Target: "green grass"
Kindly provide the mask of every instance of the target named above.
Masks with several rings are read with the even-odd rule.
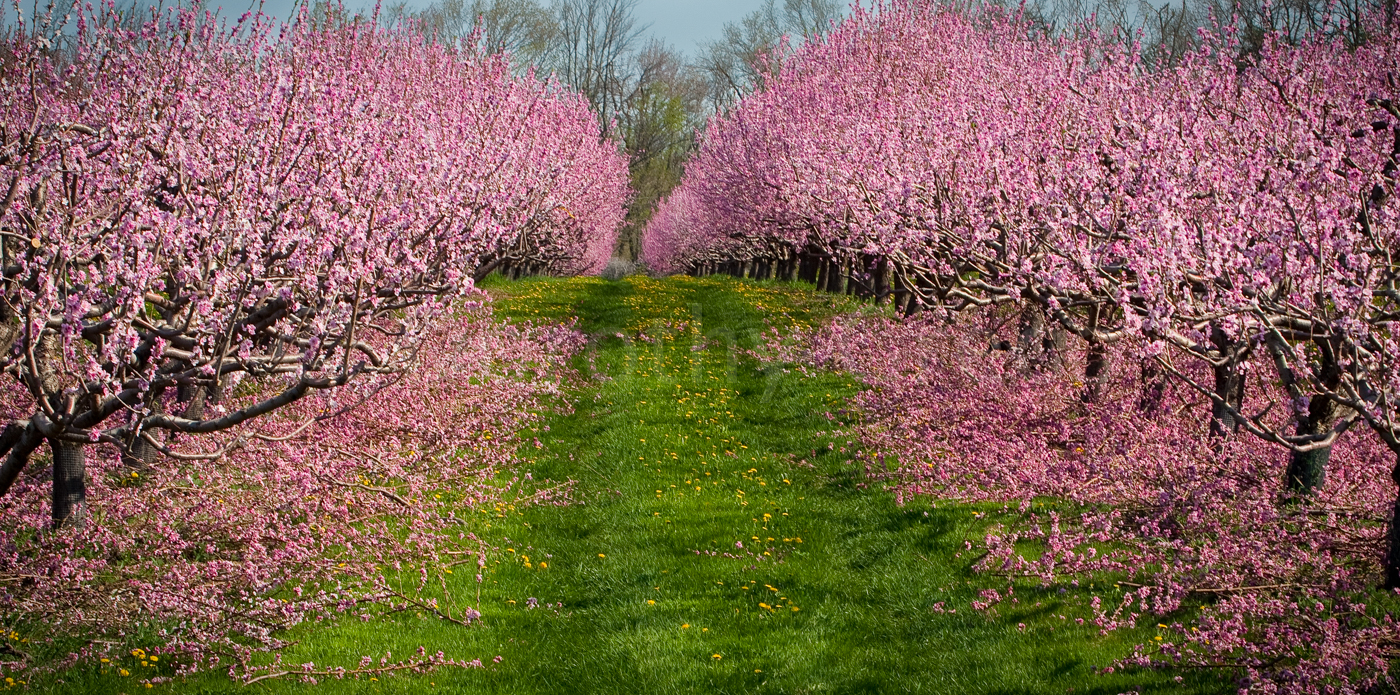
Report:
[[[864,477],[864,470],[830,433],[842,425],[842,407],[860,386],[847,376],[764,370],[744,353],[766,327],[814,322],[842,307],[799,286],[714,279],[540,280],[489,285],[508,321],[578,319],[595,342],[577,364],[588,379],[573,413],[551,418],[540,449],[526,448],[535,480],[577,481],[572,506],[537,506],[478,515],[477,533],[499,547],[480,592],[484,623],[467,629],[412,612],[368,623],[350,621],[297,629],[285,662],[352,666],[361,654],[411,655],[420,645],[455,658],[481,658],[489,668],[360,681],[326,681],[317,690],[330,693],[1015,693],[1226,692],[1233,688],[1211,675],[1132,671],[1100,676],[1096,671],[1156,634],[1151,626],[1104,637],[1073,619],[1088,616],[1088,590],[1016,586],[1017,604],[1004,603],[989,617],[968,607],[981,588],[1006,584],[971,573],[966,541],[979,539],[987,522],[971,512],[991,508],[915,502],[903,507]],[[72,692],[138,691],[129,680],[76,671],[66,684]],[[244,688],[212,678],[158,687],[154,692],[230,692]],[[458,596],[473,593],[476,582],[465,570],[452,576]],[[294,683],[261,682],[248,690],[277,693],[305,688]],[[659,338],[653,343],[637,340],[639,332]]]

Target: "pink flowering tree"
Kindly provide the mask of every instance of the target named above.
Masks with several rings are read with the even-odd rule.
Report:
[[[156,453],[193,461],[225,453],[200,446],[201,435],[227,431],[314,394],[341,391],[347,408],[410,364],[423,338],[453,300],[472,290],[473,275],[503,258],[531,261],[558,273],[587,271],[605,258],[626,199],[626,165],[613,146],[598,139],[598,124],[582,99],[551,82],[511,76],[506,58],[432,44],[418,36],[357,21],[318,27],[305,19],[279,28],[251,15],[228,27],[194,9],[175,9],[127,29],[102,12],[79,15],[73,51],[52,52],[41,28],[22,27],[5,41],[0,107],[0,268],[0,368],[20,384],[28,398],[0,433],[0,493],[8,491],[40,445],[54,452],[52,522],[57,527],[84,515],[84,450],[95,442],[116,445],[136,464]],[[230,392],[258,396],[230,400]]]

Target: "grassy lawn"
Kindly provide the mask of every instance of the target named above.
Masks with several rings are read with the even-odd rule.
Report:
[[[502,315],[514,321],[579,317],[579,328],[594,337],[594,347],[578,361],[591,384],[579,392],[574,413],[556,416],[538,436],[542,448],[526,447],[534,480],[577,481],[573,504],[480,510],[476,532],[498,548],[481,585],[482,623],[467,629],[410,611],[389,619],[299,628],[285,662],[353,666],[362,654],[409,656],[420,646],[456,659],[482,659],[487,668],[367,680],[323,682],[317,690],[330,693],[1017,693],[1226,692],[1231,685],[1206,675],[1131,671],[1102,675],[1097,671],[1155,635],[1154,624],[1104,637],[1074,619],[1089,616],[1087,590],[1023,586],[990,617],[968,607],[981,588],[1006,586],[969,572],[976,553],[965,550],[988,523],[971,512],[985,508],[916,502],[900,508],[889,494],[864,482],[864,471],[829,433],[857,384],[842,375],[805,376],[760,366],[742,353],[766,327],[814,321],[834,310],[827,299],[797,286],[712,279],[538,280],[492,284]],[[293,691],[306,686],[266,680],[247,689],[213,678],[159,686],[153,692]],[[131,680],[85,672],[70,674],[69,692],[137,692]],[[452,576],[457,595],[472,595],[476,581],[465,566]]]

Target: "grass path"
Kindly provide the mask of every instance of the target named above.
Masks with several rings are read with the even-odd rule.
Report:
[[[467,630],[423,615],[306,631],[288,662],[345,663],[364,653],[408,654],[420,644],[458,658],[483,658],[489,669],[319,685],[322,692],[642,693],[1019,693],[1222,692],[1225,686],[1188,674],[1185,684],[1153,672],[1096,673],[1139,642],[1153,639],[1153,627],[1103,637],[1073,619],[1088,616],[1088,592],[1023,588],[991,618],[968,606],[990,579],[972,575],[967,541],[979,538],[985,523],[969,506],[896,505],[891,496],[865,483],[864,471],[829,433],[856,384],[847,377],[765,371],[741,354],[767,326],[816,321],[832,310],[806,289],[721,279],[537,280],[494,285],[501,313],[512,320],[579,318],[579,327],[597,339],[579,367],[594,376],[573,413],[552,418],[527,472],[537,481],[577,480],[573,505],[512,508],[481,514],[479,533],[499,547],[500,562],[488,567],[481,594],[484,623]],[[453,579],[463,596],[476,588],[464,567]],[[253,691],[295,691],[295,684],[260,683]]]

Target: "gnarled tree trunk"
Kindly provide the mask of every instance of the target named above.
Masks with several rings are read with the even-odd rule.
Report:
[[[1228,438],[1238,433],[1241,424],[1232,412],[1238,413],[1243,401],[1245,380],[1235,360],[1231,358],[1234,346],[1232,340],[1218,327],[1212,327],[1211,341],[1222,356],[1222,364],[1213,366],[1214,386],[1214,393],[1216,397],[1212,399],[1212,419],[1210,425],[1211,438]]]
[[[1089,344],[1084,375],[1084,391],[1080,399],[1085,403],[1097,403],[1101,400],[1105,375],[1107,352],[1107,347],[1104,343],[1096,341]]]
[[[1286,488],[1292,495],[1309,496],[1323,485],[1327,466],[1330,460],[1331,445],[1304,452],[1291,452],[1286,479]],[[1315,394],[1310,399],[1308,415],[1299,420],[1295,434],[1302,436],[1323,434],[1330,431],[1342,414],[1342,409],[1332,399],[1320,394]]]
[[[1385,589],[1400,589],[1400,446],[1392,442],[1390,447],[1396,456],[1396,462],[1391,474],[1392,480],[1397,488],[1397,496],[1392,506],[1390,522],[1387,537],[1387,550],[1385,568]]]
[[[83,445],[53,438],[49,440],[53,456],[52,523],[54,529],[82,526],[86,521],[85,454]]]
[[[1148,357],[1141,360],[1140,367],[1140,393],[1137,405],[1139,412],[1150,417],[1155,416],[1161,412],[1167,385],[1167,374],[1160,364],[1153,358]]]

